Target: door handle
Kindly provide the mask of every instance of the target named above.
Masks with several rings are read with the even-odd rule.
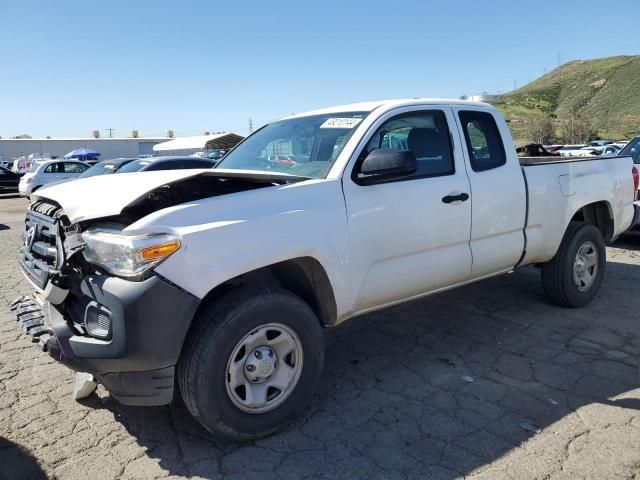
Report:
[[[466,193],[461,193],[459,194],[454,194],[456,195],[451,194],[446,196],[442,198],[442,202],[448,204],[452,203],[456,201],[460,201],[463,202],[468,200],[470,196]]]

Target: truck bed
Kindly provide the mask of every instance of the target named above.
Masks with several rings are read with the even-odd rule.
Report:
[[[613,217],[612,231],[609,240],[616,237],[629,227],[635,214],[629,200],[633,197],[632,170],[632,157],[523,157],[519,158],[526,184],[528,203],[525,231],[527,246],[523,264],[546,262],[554,256],[559,246],[566,227],[574,215],[582,206],[597,203],[602,203],[607,206]]]
[[[575,156],[571,157],[565,156],[541,156],[539,157],[518,157],[521,166],[530,166],[554,164],[569,163],[591,161],[597,160],[614,159],[621,158],[619,157],[607,157],[595,156],[581,157]]]

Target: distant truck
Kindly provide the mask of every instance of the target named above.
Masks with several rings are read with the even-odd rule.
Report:
[[[636,223],[638,174],[630,157],[569,159],[557,157],[518,158],[506,124],[496,109],[486,104],[452,100],[412,99],[346,105],[292,116],[265,126],[234,147],[213,170],[166,171],[99,176],[37,190],[28,211],[19,262],[35,293],[12,304],[22,327],[50,356],[78,372],[76,398],[89,394],[99,381],[120,402],[132,405],[160,405],[172,401],[176,384],[189,412],[211,433],[235,440],[254,439],[274,432],[300,414],[313,395],[323,368],[324,351],[321,327],[337,325],[355,316],[532,265],[540,266],[544,290],[551,301],[563,307],[582,307],[597,297],[606,267],[606,244]],[[287,156],[287,164],[268,161],[276,156]]]
[[[13,163],[12,170],[16,173],[25,173],[29,171],[34,163],[39,163],[53,160],[49,153],[33,153],[26,156],[21,156],[15,159]]]

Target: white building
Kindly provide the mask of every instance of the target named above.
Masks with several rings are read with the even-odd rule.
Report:
[[[232,148],[245,137],[232,133],[222,133],[220,134],[214,134],[185,137],[179,137],[153,146],[153,153],[156,155],[190,155],[201,152],[206,153],[211,150],[218,149],[227,149]]]
[[[169,137],[148,137],[142,138],[125,137],[121,138],[53,138],[11,139],[0,139],[0,161],[7,161],[20,156],[35,153],[43,154],[47,153],[51,156],[56,156],[61,158],[70,151],[82,148],[89,148],[101,153],[100,159],[105,159],[121,157],[136,157],[140,155],[152,155],[154,145],[169,140]]]
[[[466,99],[473,102],[482,102],[491,103],[500,101],[502,95],[498,94],[490,94],[482,93],[484,94],[476,95],[472,95],[467,97]]]

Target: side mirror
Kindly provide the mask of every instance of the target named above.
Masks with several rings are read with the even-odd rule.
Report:
[[[371,184],[402,177],[413,174],[417,169],[417,161],[414,152],[410,150],[384,149],[376,149],[369,153],[363,162],[358,177],[358,183],[365,184]]]

